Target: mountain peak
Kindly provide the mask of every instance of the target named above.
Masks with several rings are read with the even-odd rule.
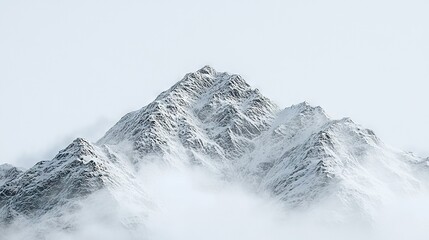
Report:
[[[319,111],[324,113],[325,114],[326,114],[323,109],[319,106],[314,106],[310,103],[306,101],[303,101],[303,102],[296,104],[293,105],[288,108],[300,111],[310,110],[313,111]]]
[[[71,157],[75,157],[80,159],[82,160],[86,158],[98,157],[97,156],[97,155],[94,148],[90,142],[82,138],[77,138],[70,144],[64,149],[59,152],[54,158],[54,159],[59,160],[67,160],[71,158]]]
[[[197,73],[205,74],[214,75],[216,74],[216,70],[212,67],[208,65],[205,65],[205,66],[198,70]]]
[[[292,105],[292,107],[299,107],[297,108],[307,107],[311,106],[309,102],[305,101],[302,102],[297,104]]]
[[[0,186],[9,181],[15,178],[23,172],[25,170],[16,167],[10,164],[1,164],[0,167]]]
[[[6,163],[0,165],[0,170],[8,170],[14,167],[13,165]]]
[[[204,152],[216,155],[225,150],[228,144],[236,147],[250,144],[245,142],[249,140],[241,137],[252,138],[268,127],[269,122],[273,118],[277,108],[269,99],[260,94],[259,90],[253,89],[240,75],[217,72],[208,65],[195,72],[186,74],[183,79],[161,94],[151,103],[139,110],[128,114],[123,118],[100,139],[98,143],[105,144],[117,144],[125,140],[132,142],[136,150],[143,154],[166,152],[168,147],[167,143],[173,139],[177,139],[187,147],[191,141],[193,146]],[[239,133],[240,137],[232,136]]]
[[[210,66],[205,66],[195,72],[188,73],[178,82],[169,89],[158,96],[156,100],[160,100],[167,97],[173,97],[182,99],[189,98],[193,99],[202,97],[202,95],[206,95],[216,91],[218,91],[220,96],[221,92],[235,91],[235,93],[252,90],[250,86],[240,75],[234,74],[230,74],[226,72],[218,72]]]

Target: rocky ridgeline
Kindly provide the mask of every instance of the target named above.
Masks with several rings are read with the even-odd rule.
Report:
[[[49,215],[60,217],[63,208],[72,209],[75,202],[101,189],[107,189],[113,200],[119,203],[117,191],[127,192],[126,196],[135,199],[146,199],[145,186],[140,186],[135,179],[139,169],[149,162],[156,162],[175,167],[197,165],[224,175],[230,181],[237,179],[248,183],[258,191],[267,191],[287,205],[292,207],[313,206],[327,198],[334,199],[342,209],[357,208],[369,213],[395,188],[405,192],[417,191],[427,185],[419,176],[423,175],[421,165],[428,161],[385,146],[372,131],[361,127],[348,118],[333,120],[319,107],[312,106],[305,102],[281,110],[267,98],[247,84],[241,76],[217,71],[207,66],[193,73],[186,74],[184,78],[168,90],[162,93],[151,103],[139,110],[126,114],[95,145],[79,137],[52,160],[40,162],[25,172],[8,165],[0,166],[0,219],[6,223],[18,217],[34,219]]]

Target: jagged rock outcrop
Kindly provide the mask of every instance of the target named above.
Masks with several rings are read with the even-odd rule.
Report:
[[[9,164],[3,164],[1,165],[0,166],[0,186],[11,180],[12,180],[18,177],[24,170],[13,166]]]

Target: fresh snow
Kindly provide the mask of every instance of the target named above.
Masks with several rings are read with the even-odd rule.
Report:
[[[294,208],[315,206],[329,199],[337,203],[334,208],[349,210],[356,209],[369,217],[380,203],[396,192],[417,192],[426,187],[427,159],[420,158],[387,146],[370,130],[364,128],[347,118],[336,120],[329,117],[321,107],[315,107],[306,102],[282,109],[247,84],[241,76],[216,71],[208,65],[196,72],[187,74],[183,79],[161,94],[151,103],[139,110],[126,114],[96,143],[91,143],[79,137],[50,161],[43,161],[24,172],[9,165],[0,165],[0,220],[6,224],[17,218],[38,219],[58,218],[67,214],[78,206],[78,201],[102,190],[106,192],[106,198],[120,205],[135,201],[146,209],[141,216],[154,209],[156,205],[137,180],[139,170],[149,164],[154,163],[176,168],[187,166],[199,166],[221,176],[227,181],[242,181],[257,192],[267,192],[287,206]],[[144,223],[144,216],[140,219],[132,218],[130,225]]]

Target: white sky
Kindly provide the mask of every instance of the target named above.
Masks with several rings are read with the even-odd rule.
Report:
[[[168,88],[187,73],[209,64],[219,71],[238,73],[279,105],[284,107],[306,100],[315,105],[320,105],[334,118],[351,117],[354,121],[374,130],[381,139],[393,146],[425,156],[429,156],[429,82],[429,1],[405,0],[401,1],[389,0],[335,1],[331,0],[235,1],[228,0],[206,1],[155,1],[107,0],[39,1],[5,0],[0,3],[0,163],[7,162],[27,167],[38,161],[49,159],[76,137],[85,137],[94,142],[124,114],[148,104],[162,91]]]

